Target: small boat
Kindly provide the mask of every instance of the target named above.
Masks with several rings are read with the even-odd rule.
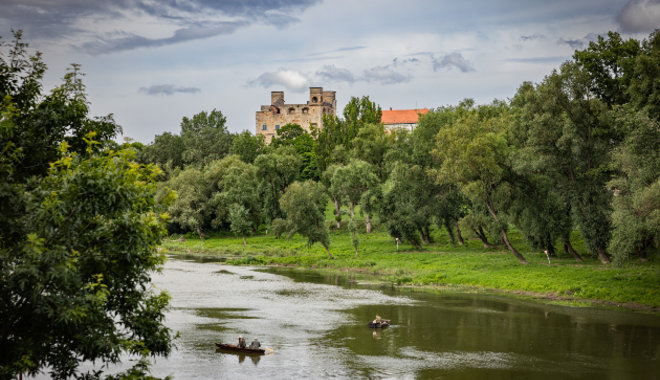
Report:
[[[368,323],[368,327],[373,328],[385,328],[389,326],[390,324],[390,320],[385,320],[383,319],[379,322],[373,322],[373,321]]]
[[[247,347],[243,348],[240,347],[236,345],[230,344],[219,343],[215,343],[216,347],[220,350],[240,353],[261,355],[265,353],[265,349],[252,349]]]

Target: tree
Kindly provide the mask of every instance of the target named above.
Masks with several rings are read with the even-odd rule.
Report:
[[[325,224],[325,209],[328,200],[322,185],[310,180],[304,182],[295,182],[289,186],[280,201],[281,207],[286,215],[286,223],[289,237],[298,232],[307,239],[308,246],[312,246],[316,241],[322,244],[331,259],[334,259],[329,250],[330,241],[327,227]]]
[[[596,41],[590,42],[586,50],[576,51],[573,56],[576,63],[587,72],[590,78],[589,89],[603,101],[610,106],[623,104],[628,102],[628,88],[633,77],[633,68],[636,56],[640,53],[640,46],[638,41],[633,39],[623,40],[619,33],[609,31],[606,39],[599,35]]]
[[[260,191],[264,217],[269,221],[283,216],[280,207],[280,198],[286,189],[298,176],[300,165],[300,158],[290,148],[282,147],[269,153],[263,154],[257,157],[254,164],[257,168],[257,174],[260,179]]]
[[[247,244],[245,236],[251,233],[253,228],[252,223],[250,219],[249,211],[245,207],[240,204],[232,204],[229,208],[229,216],[231,223],[230,227],[231,231],[242,237],[244,245]]]
[[[316,154],[316,147],[317,143],[315,139],[309,134],[299,124],[288,123],[280,128],[277,132],[277,137],[272,140],[270,146],[274,148],[283,147],[292,147],[301,159],[300,178],[304,180],[310,179],[319,180],[320,176],[320,172],[318,166],[318,160]]]
[[[636,111],[627,105],[617,110],[615,123],[626,137],[614,151],[612,165],[617,173],[607,186],[614,192],[612,217],[613,227],[612,239],[609,246],[616,264],[622,264],[635,254],[643,261],[647,261],[647,253],[653,246],[657,248],[660,238],[660,157],[658,150],[660,143],[660,121],[649,118],[645,112]]]
[[[374,169],[380,181],[384,182],[387,176],[386,157],[387,154],[394,144],[394,134],[386,134],[382,123],[376,124],[367,124],[360,128],[356,136],[352,141],[352,148],[350,152],[350,157],[361,160],[370,164]]]
[[[517,109],[513,127],[516,134],[524,139],[524,153],[528,162],[546,175],[551,176],[565,203],[569,205],[589,249],[604,263],[610,262],[606,249],[611,235],[610,209],[612,193],[606,190],[606,183],[611,177],[610,161],[612,149],[618,138],[613,126],[607,105],[597,98],[593,97],[590,91],[591,80],[588,74],[580,69],[575,63],[568,62],[561,66],[561,72],[554,72],[538,85],[523,84],[511,103]]]
[[[639,110],[645,110],[651,119],[660,120],[660,29],[656,29],[642,44],[641,53],[637,55],[634,64],[632,78],[630,81],[630,85],[627,90],[632,106]]]
[[[232,146],[232,136],[227,130],[225,125],[226,119],[219,110],[214,109],[210,112],[202,111],[191,118],[183,117],[181,124],[181,136],[183,140],[184,149],[182,155],[185,164],[191,165],[196,165],[202,167],[212,161],[220,159],[228,154]]]
[[[227,155],[233,147],[233,135],[229,133],[225,125],[226,119],[218,109],[210,112],[202,111],[190,118],[183,117],[179,136],[168,132],[156,136],[154,142],[146,147],[141,155],[141,161],[148,163],[157,163],[163,167],[182,168],[188,165],[194,165],[201,168],[213,161],[219,160]]]
[[[206,187],[202,171],[193,167],[189,167],[181,172],[170,180],[168,184],[177,194],[176,199],[170,207],[168,211],[172,216],[172,221],[177,223],[183,230],[195,231],[203,242],[203,235],[202,230],[205,223],[205,211],[207,199],[205,195]]]
[[[226,173],[220,181],[220,187],[222,191],[219,196],[221,206],[229,211],[229,217],[230,227],[232,231],[242,236],[245,244],[245,236],[249,234],[256,229],[260,221],[261,213],[257,173],[256,167],[238,160],[235,160]]]
[[[328,115],[324,115],[323,120],[323,128],[320,130],[313,130],[313,136],[317,138],[316,154],[318,158],[318,167],[321,172],[325,171],[331,164],[336,162],[333,158],[336,148],[341,146],[344,151],[350,151],[352,147],[352,142],[362,127],[368,124],[379,124],[381,120],[382,112],[379,107],[366,96],[360,99],[352,97],[344,109],[344,121],[335,116]]]
[[[528,263],[511,243],[507,235],[508,223],[506,212],[510,194],[511,169],[510,162],[511,148],[507,140],[507,129],[509,121],[507,104],[497,101],[490,105],[476,107],[458,118],[450,127],[440,129],[437,140],[437,149],[433,152],[443,164],[438,172],[438,180],[443,181],[455,181],[460,187],[462,192],[475,204],[480,203],[484,205],[497,225],[500,237],[511,253],[523,264]]]
[[[247,163],[253,163],[257,156],[263,153],[265,146],[264,136],[260,134],[256,136],[247,131],[244,131],[234,137],[231,150],[231,153],[239,156],[241,160]]]
[[[143,356],[130,371],[141,372],[148,365],[144,358],[149,355],[168,355],[171,348],[172,332],[162,324],[169,297],[150,288],[151,274],[160,267],[165,257],[156,249],[165,233],[163,206],[155,201],[157,167],[136,165],[131,150],[114,152],[107,149],[118,128],[109,118],[91,120],[87,115],[87,105],[77,66],[65,76],[65,83],[46,96],[41,96],[41,81],[45,67],[39,54],[27,58],[26,46],[18,33],[7,62],[0,55],[0,179],[0,292],[0,378],[12,378],[21,373],[32,375],[47,369],[55,379],[81,375],[78,366],[84,360],[117,363],[125,354]]]
[[[380,184],[370,165],[363,161],[359,160],[352,160],[345,166],[340,166],[336,167],[330,180],[331,184],[330,194],[336,194],[347,201],[349,208],[351,218],[355,218],[354,208],[361,200],[364,193]],[[366,214],[367,226],[367,233],[371,232],[370,216]]]

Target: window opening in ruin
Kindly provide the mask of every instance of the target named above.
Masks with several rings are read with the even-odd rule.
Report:
[[[318,102],[318,98],[316,97],[312,97],[312,101],[313,103],[317,103]]]
[[[309,111],[309,109],[305,107],[305,108],[302,109],[302,113],[305,114],[307,114]]]
[[[267,124],[263,124],[262,126],[262,130],[267,130]]]
[[[291,114],[293,114],[295,111],[296,110],[292,107],[288,109],[288,113]]]
[[[275,130],[279,130],[280,129],[280,125],[275,125]]]

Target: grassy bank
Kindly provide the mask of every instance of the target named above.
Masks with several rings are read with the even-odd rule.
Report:
[[[551,258],[550,265],[544,254],[530,250],[516,233],[512,233],[512,240],[531,264],[523,266],[507,251],[500,249],[484,249],[478,240],[469,240],[465,246],[451,246],[445,233],[436,230],[433,234],[435,242],[418,251],[409,245],[403,244],[397,249],[393,239],[383,231],[360,235],[359,258],[355,257],[349,233],[342,231],[331,231],[331,251],[335,258],[331,261],[319,243],[308,248],[305,239],[297,235],[289,240],[268,235],[248,237],[246,247],[241,239],[230,236],[213,236],[203,241],[190,237],[181,242],[171,238],[163,243],[163,249],[172,254],[187,254],[223,257],[231,264],[284,265],[331,271],[348,271],[369,280],[383,281],[404,285],[450,286],[483,291],[498,291],[537,298],[550,302],[605,305],[660,313],[660,263],[656,260],[645,264],[632,263],[620,268],[600,264],[595,257],[585,257],[585,263],[578,263],[570,257]],[[575,237],[576,248],[584,253],[579,237]]]

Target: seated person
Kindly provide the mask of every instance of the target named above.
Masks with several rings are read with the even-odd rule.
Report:
[[[241,336],[239,336],[238,341],[239,339],[238,347],[240,348],[244,348],[246,347],[246,343],[245,339]]]
[[[255,338],[251,343],[248,348],[253,349],[259,349],[261,345],[258,339]]]

